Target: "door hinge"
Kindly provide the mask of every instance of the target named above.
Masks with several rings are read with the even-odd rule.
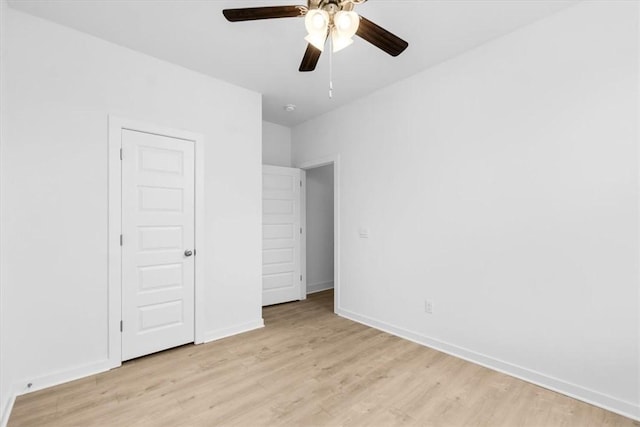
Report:
[[[300,187],[302,187],[302,180],[300,180]]]
[[[120,152],[120,160],[123,160],[123,150],[121,147]]]
[[[120,324],[120,332],[123,332],[123,322],[121,319]]]
[[[302,281],[302,275],[300,275],[300,281]]]
[[[123,236],[121,233],[120,238],[120,246],[123,246]]]
[[[300,234],[302,234],[302,227],[300,227]]]

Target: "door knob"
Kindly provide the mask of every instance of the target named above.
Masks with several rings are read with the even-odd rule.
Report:
[[[193,255],[193,252],[190,250],[185,250],[184,255],[186,256],[184,257],[189,257]]]

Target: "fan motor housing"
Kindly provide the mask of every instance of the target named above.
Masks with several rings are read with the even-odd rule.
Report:
[[[321,9],[331,14],[333,14],[339,11],[350,11],[354,9],[354,4],[362,3],[365,1],[351,0],[308,0],[308,9]]]

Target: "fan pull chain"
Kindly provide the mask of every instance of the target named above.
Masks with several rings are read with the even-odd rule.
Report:
[[[333,95],[333,91],[332,72],[332,67],[333,47],[333,43],[331,35],[329,38],[330,39],[329,48],[330,48],[329,53],[329,99],[332,99]]]

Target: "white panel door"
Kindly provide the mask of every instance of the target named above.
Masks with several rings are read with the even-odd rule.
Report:
[[[300,253],[301,232],[300,227],[301,189],[299,169],[271,166],[263,166],[263,295],[262,302],[263,306],[281,303],[300,299],[302,279]]]
[[[194,142],[170,137],[122,129],[122,318],[123,322],[122,341],[122,360],[127,360],[194,341],[194,201]]]

